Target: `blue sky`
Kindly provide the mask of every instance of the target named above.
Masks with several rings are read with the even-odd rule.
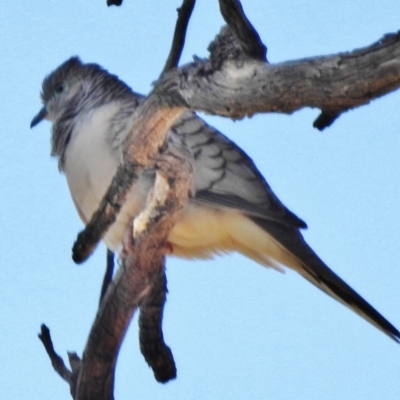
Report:
[[[138,92],[147,93],[163,67],[168,52],[179,0],[126,1],[121,8],[107,8],[104,1],[73,0],[66,2],[39,0],[32,2],[8,1],[0,15],[0,73],[2,130],[0,134],[1,284],[0,298],[1,342],[0,387],[5,399],[70,399],[68,387],[54,372],[37,336],[42,321],[50,327],[57,351],[64,356],[67,350],[82,352],[95,314],[104,267],[104,246],[84,265],[76,266],[69,257],[72,244],[82,226],[72,204],[64,177],[58,173],[56,160],[50,158],[50,124],[44,122],[31,132],[28,125],[40,107],[39,92],[42,78],[67,58],[77,54],[86,62],[97,62],[123,79]],[[379,331],[293,273],[280,274],[237,255],[199,262],[168,259],[169,292],[163,331],[177,361],[178,379],[166,385],[158,384],[139,353],[136,317],[133,321],[121,351],[117,369],[116,399],[256,399],[400,399],[400,347]],[[331,128],[321,133],[311,127],[319,111],[307,109],[292,115],[261,115],[235,123],[215,116],[206,118],[248,152],[281,200],[309,224],[304,236],[325,262],[399,328],[400,324],[400,248],[399,91],[341,116]],[[268,48],[268,59],[273,63],[315,55],[330,54],[362,47],[399,28],[400,2],[393,0],[373,2],[339,0],[326,4],[316,0],[288,1],[245,0],[243,6]],[[190,25],[182,62],[190,62],[192,55],[207,56],[206,48],[223,23],[215,1],[198,0]]]

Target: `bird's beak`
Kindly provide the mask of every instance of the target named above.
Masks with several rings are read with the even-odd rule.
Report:
[[[47,114],[47,109],[45,105],[39,112],[32,120],[30,126],[30,128],[32,128],[42,121],[46,116]]]

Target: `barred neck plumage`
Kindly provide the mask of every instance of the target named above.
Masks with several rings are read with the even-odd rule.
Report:
[[[83,64],[76,56],[65,62],[45,79],[42,86],[42,98],[44,103],[49,105],[49,110],[53,116],[52,141],[52,155],[58,157],[60,171],[64,168],[66,150],[72,134],[76,126],[90,113],[107,104],[118,101],[121,106],[121,113],[126,114],[137,106],[142,96],[136,93],[116,76],[109,73],[97,64]],[[56,95],[58,87],[62,89],[60,94]]]

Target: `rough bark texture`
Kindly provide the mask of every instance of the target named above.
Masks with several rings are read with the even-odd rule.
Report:
[[[165,344],[163,335],[162,326],[163,310],[166,299],[167,287],[165,269],[163,269],[158,276],[158,278],[154,283],[152,290],[140,303],[139,332],[140,349],[145,359],[154,372],[155,379],[159,382],[164,383],[172,379],[176,378],[177,371],[172,353],[169,347]]]
[[[211,48],[212,53],[209,60],[198,60],[166,74],[157,86],[158,94],[165,94],[164,101],[171,106],[183,106],[208,113],[237,119],[263,112],[276,112],[289,114],[304,107],[318,108],[332,115],[337,115],[349,109],[366,104],[371,100],[397,89],[400,85],[400,33],[388,35],[370,46],[341,54],[310,58],[271,65],[260,61],[241,56],[238,45],[228,28],[224,28],[221,34]]]
[[[155,313],[160,313],[160,301],[165,298],[165,284],[160,286],[164,272],[164,257],[168,252],[166,241],[169,232],[179,214],[180,209],[185,205],[192,188],[191,167],[184,158],[176,154],[165,154],[159,164],[155,186],[151,200],[141,219],[140,227],[129,226],[126,233],[121,265],[103,300],[90,334],[82,359],[75,392],[73,396],[75,400],[104,399],[113,399],[114,372],[119,349],[134,312],[139,305],[143,304],[145,311],[143,324],[152,312],[148,306],[153,302],[145,299],[157,298],[156,305],[159,309]],[[146,336],[149,331],[143,331],[144,343],[163,350],[155,360],[150,350],[149,362],[161,382],[174,377],[174,368],[172,355],[160,336],[161,327],[156,315],[156,327],[149,325],[150,330],[155,336]]]

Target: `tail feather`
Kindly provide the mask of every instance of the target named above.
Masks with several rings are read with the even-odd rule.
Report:
[[[397,342],[400,342],[400,332],[373,307],[328,267],[324,263],[307,244],[298,229],[281,224],[256,217],[249,217],[260,227],[270,235],[273,239],[296,259],[299,263],[293,263],[289,266],[296,270],[304,277],[320,289],[345,305],[364,318]]]

